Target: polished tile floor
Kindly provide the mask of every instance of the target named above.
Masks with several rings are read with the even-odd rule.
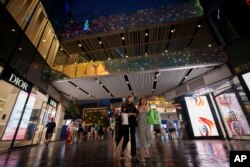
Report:
[[[218,167],[229,167],[229,150],[243,150],[250,151],[250,141],[244,141],[234,140],[230,141],[222,140],[169,140],[163,137],[159,140],[154,140],[154,141],[150,149],[152,158],[144,160],[142,152],[138,150],[138,157],[141,161],[138,163],[132,163],[130,160],[129,151],[129,147],[127,147],[124,161],[119,159],[120,145],[116,148],[113,139],[109,136],[104,140],[85,140],[81,143],[75,143],[71,145],[65,145],[65,142],[61,141],[49,143],[49,146],[41,145],[14,150],[9,153],[4,153],[0,154],[0,167],[34,167],[39,166],[54,167],[58,167],[62,166],[67,167],[117,167],[145,166],[154,167]]]

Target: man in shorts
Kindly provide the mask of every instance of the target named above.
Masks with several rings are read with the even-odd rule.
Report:
[[[55,123],[53,118],[51,118],[51,121],[46,124],[45,128],[47,128],[46,132],[45,141],[47,147],[49,142],[50,142],[51,138],[52,135],[56,126],[56,123]]]

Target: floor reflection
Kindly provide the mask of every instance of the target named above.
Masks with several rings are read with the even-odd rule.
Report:
[[[16,166],[34,167],[47,166],[45,167],[63,166],[67,167],[68,166],[80,167],[84,166],[93,167],[97,166],[106,167],[138,167],[136,166],[145,167],[143,166],[152,167],[196,167],[225,166],[225,167],[229,166],[229,150],[250,150],[250,141],[237,141],[215,140],[170,140],[167,138],[163,138],[154,141],[150,149],[151,159],[140,159],[140,163],[132,163],[130,159],[130,148],[128,147],[125,153],[125,159],[121,161],[119,156],[120,150],[120,146],[116,147],[114,141],[110,136],[108,139],[101,141],[97,140],[85,141],[81,143],[75,143],[71,145],[65,145],[64,141],[50,143],[49,146],[42,145],[24,148],[23,149],[15,150],[9,153],[0,154],[0,167],[18,167]],[[144,155],[138,149],[138,151],[138,156]]]

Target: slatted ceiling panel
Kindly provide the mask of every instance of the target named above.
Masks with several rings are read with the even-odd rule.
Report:
[[[74,42],[66,43],[63,45],[66,50],[68,50],[68,54],[79,53],[77,52],[83,51],[81,49],[76,42],[75,40]]]
[[[91,98],[87,95],[87,94],[82,91],[81,91],[78,89],[73,85],[68,82],[69,81],[63,80],[65,81],[57,81],[52,83],[58,90],[71,96],[77,99],[78,100],[82,100]]]
[[[157,49],[157,46],[154,44],[156,40],[156,34],[155,36],[156,32],[156,28],[150,28],[149,31],[148,35],[149,33],[149,49],[150,53],[155,53]],[[145,36],[145,33],[144,34]]]
[[[94,51],[88,54],[93,55],[91,56],[95,58],[95,60],[107,60],[107,56],[108,57],[106,53],[104,52],[106,51],[97,50],[99,51]]]
[[[133,92],[135,96],[144,96],[151,95],[153,86],[154,78],[154,72],[148,72],[150,73],[145,73],[129,74],[127,75]]]
[[[132,51],[134,47],[130,46],[126,47],[127,49],[127,55],[130,57],[134,56]]]
[[[141,46],[140,47],[141,53],[145,53],[145,33],[144,35],[143,31],[138,31],[140,32],[140,36]],[[148,52],[148,51],[147,50],[147,52]]]
[[[200,28],[199,29],[198,33],[196,34],[200,36],[208,35],[212,35],[206,23],[207,22],[203,22]]]
[[[108,93],[104,88],[100,86],[100,84],[96,82],[96,80],[92,78],[87,78],[89,79],[79,79],[71,81],[73,82],[73,83],[81,88],[92,95],[93,96],[97,98],[111,98],[111,97]]]
[[[57,56],[56,58],[53,66],[56,66],[66,64],[67,58],[67,56]]]
[[[178,34],[180,30],[179,29],[181,25],[182,24],[175,24],[174,30],[175,29],[174,33],[172,33],[172,38],[170,39],[175,39],[177,37],[177,33]],[[171,33],[171,30],[169,30],[169,33]]]
[[[93,49],[94,50],[98,50],[102,49],[101,44],[100,46],[99,42],[97,38],[91,38],[88,40],[91,40],[91,42],[93,46],[92,45]],[[90,48],[90,47],[89,46],[89,48]]]
[[[180,25],[178,32],[176,35],[176,37],[181,38],[186,36],[189,37],[187,36],[192,36],[194,32],[194,31],[196,28],[198,24],[198,21],[194,21],[192,22],[188,22],[181,24]]]
[[[163,93],[177,86],[185,76],[188,71],[188,69],[184,69],[182,70],[178,70],[164,71],[160,71],[160,75],[161,74],[158,78],[154,94],[158,95]]]
[[[209,43],[213,40],[213,37],[208,28],[206,23],[204,22],[203,22],[197,33],[197,34],[194,39],[191,45],[192,48],[198,48],[207,47]]]
[[[111,48],[118,47],[122,46],[122,42],[120,34],[115,34],[117,35],[113,35],[107,36],[105,38],[105,42],[110,41],[108,42],[110,47]]]
[[[111,77],[99,78],[100,82],[103,83],[104,86],[116,97],[127,97],[130,93],[129,89],[126,83],[126,81],[123,76],[118,76],[116,77]]]
[[[193,48],[198,48],[196,49],[201,48],[208,47],[208,44],[211,43],[212,39],[213,41],[213,37],[211,36],[196,36],[193,40],[193,42],[192,42],[190,47]]]
[[[214,67],[205,67],[203,68],[197,68],[193,69],[189,75],[188,74],[188,78],[185,79],[183,83],[187,82],[195,78],[205,74],[206,73],[212,70],[213,70]]]
[[[174,51],[183,49],[187,47],[188,47],[188,46],[190,39],[191,38],[182,38],[184,39],[179,39],[171,40],[169,46],[170,47],[167,49],[172,50]]]

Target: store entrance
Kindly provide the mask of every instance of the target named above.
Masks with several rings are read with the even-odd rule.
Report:
[[[44,143],[45,137],[46,127],[45,129],[46,124],[50,121],[50,118],[54,118],[54,120],[56,120],[57,112],[57,108],[51,105],[46,102],[43,102],[41,110],[43,115],[43,117],[40,123],[39,124],[39,128],[38,126],[39,132],[34,143],[39,144],[40,144]],[[53,133],[51,140],[52,142],[55,138],[55,135]]]

